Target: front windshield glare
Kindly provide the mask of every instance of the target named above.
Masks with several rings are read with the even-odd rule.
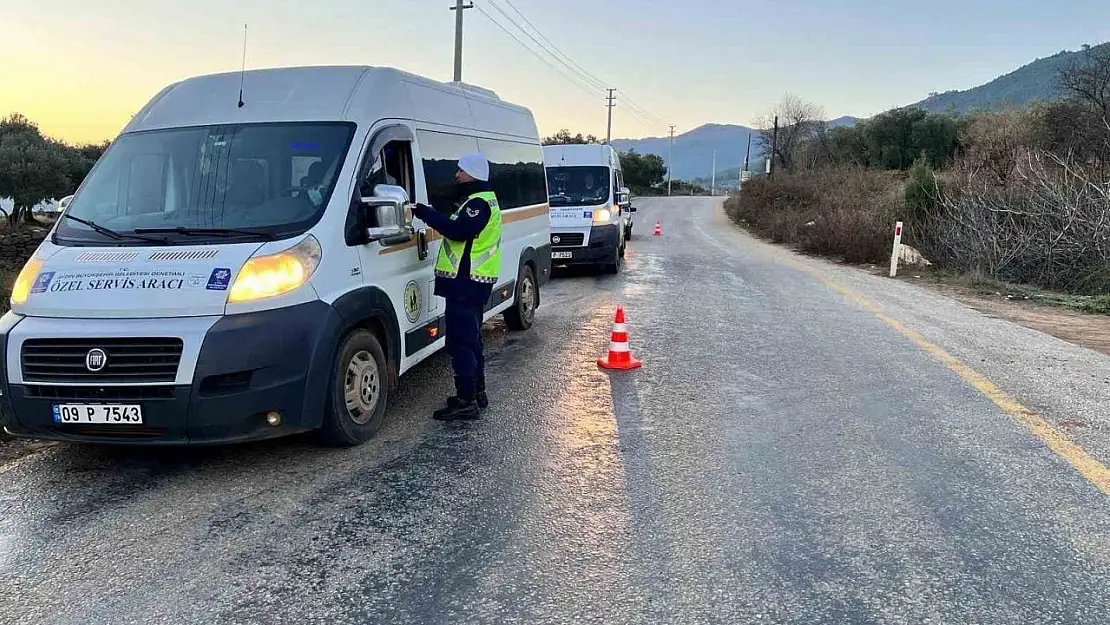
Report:
[[[349,123],[283,123],[210,126],[125,134],[115,141],[68,206],[68,214],[123,234],[145,229],[249,229],[290,235],[315,223],[331,195],[355,128]],[[63,220],[58,227],[59,238],[80,241],[103,241],[105,236],[74,220]]]
[[[607,168],[599,166],[569,166],[567,167],[549,167],[547,171],[550,205],[557,206],[595,205],[609,202],[609,176]]]

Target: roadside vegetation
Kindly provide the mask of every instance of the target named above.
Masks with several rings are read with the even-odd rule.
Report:
[[[773,177],[756,176],[725,204],[729,217],[758,235],[809,252],[857,263],[883,263],[889,259],[894,221],[905,221],[904,243],[917,248],[940,271],[996,284],[1011,283],[1082,296],[1080,309],[1105,312],[1110,284],[1110,46],[1100,46],[1065,66],[1056,78],[1064,98],[1016,109],[984,111],[961,115],[931,113],[919,108],[894,109],[851,127],[829,128],[820,107],[788,95],[770,115],[779,117]],[[762,119],[760,141],[767,152],[772,152],[772,123]]]

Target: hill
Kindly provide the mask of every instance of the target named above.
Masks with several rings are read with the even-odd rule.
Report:
[[[750,166],[753,170],[762,166],[762,155],[754,129],[745,126],[724,124],[707,124],[680,135],[676,135],[674,145],[674,178],[686,180],[704,178],[707,185],[713,170],[713,153],[717,154],[718,179],[736,181],[746,153],[748,136],[752,135]],[[617,149],[623,151],[633,149],[642,154],[655,154],[666,160],[668,155],[668,137],[649,137],[641,139],[614,139],[611,144]],[[846,116],[829,121],[830,126],[851,126],[858,122],[857,118]]]
[[[688,179],[710,175],[713,169],[713,154],[716,150],[718,167],[723,168],[729,165],[743,163],[749,134],[752,135],[753,159],[758,151],[753,130],[745,126],[722,124],[706,124],[688,132],[676,136],[674,141],[673,164],[673,178]],[[665,137],[650,137],[641,139],[613,139],[612,146],[621,151],[633,149],[642,154],[655,154],[667,160],[669,139]]]
[[[1081,60],[1090,52],[1086,48],[1078,51],[1063,51],[1049,57],[1041,58],[980,86],[961,91],[955,90],[933,95],[915,104],[929,111],[941,113],[964,113],[979,109],[991,109],[1021,106],[1034,101],[1058,99],[1061,95],[1057,82],[1058,72],[1072,62]],[[1104,43],[1091,49],[1106,49],[1110,43]]]

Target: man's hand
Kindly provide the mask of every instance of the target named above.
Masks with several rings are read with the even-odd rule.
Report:
[[[426,221],[424,215],[435,211],[431,206],[420,203],[414,205],[412,211],[414,216],[421,219]]]

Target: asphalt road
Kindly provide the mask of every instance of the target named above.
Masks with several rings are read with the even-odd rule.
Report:
[[[992,353],[1022,339],[1028,348],[1070,359],[1101,386],[1110,376],[1106,360],[982,317],[942,299],[802,260],[736,232],[708,199],[643,200],[623,273],[612,277],[573,272],[547,286],[535,329],[519,335],[487,327],[492,408],[479,424],[441,424],[426,418],[450,388],[447,358],[438,356],[406,377],[380,439],[354,450],[328,450],[301,439],[222,449],[164,451],[55,446],[0,467],[0,624],[309,623],[789,623],[1088,624],[1110,622],[1110,504],[1063,449],[1056,452],[951,365],[904,335],[908,327],[951,353],[1045,416],[1050,428],[1070,410],[1101,408],[1100,399],[1055,397],[1043,381],[1061,372],[1024,363],[1000,363]],[[627,307],[633,352],[646,363],[638,373],[609,375],[597,369],[617,303]],[[908,326],[900,330],[852,297],[853,292]],[[1101,438],[1079,439],[1099,467]],[[663,237],[650,236],[655,218],[662,219]]]

